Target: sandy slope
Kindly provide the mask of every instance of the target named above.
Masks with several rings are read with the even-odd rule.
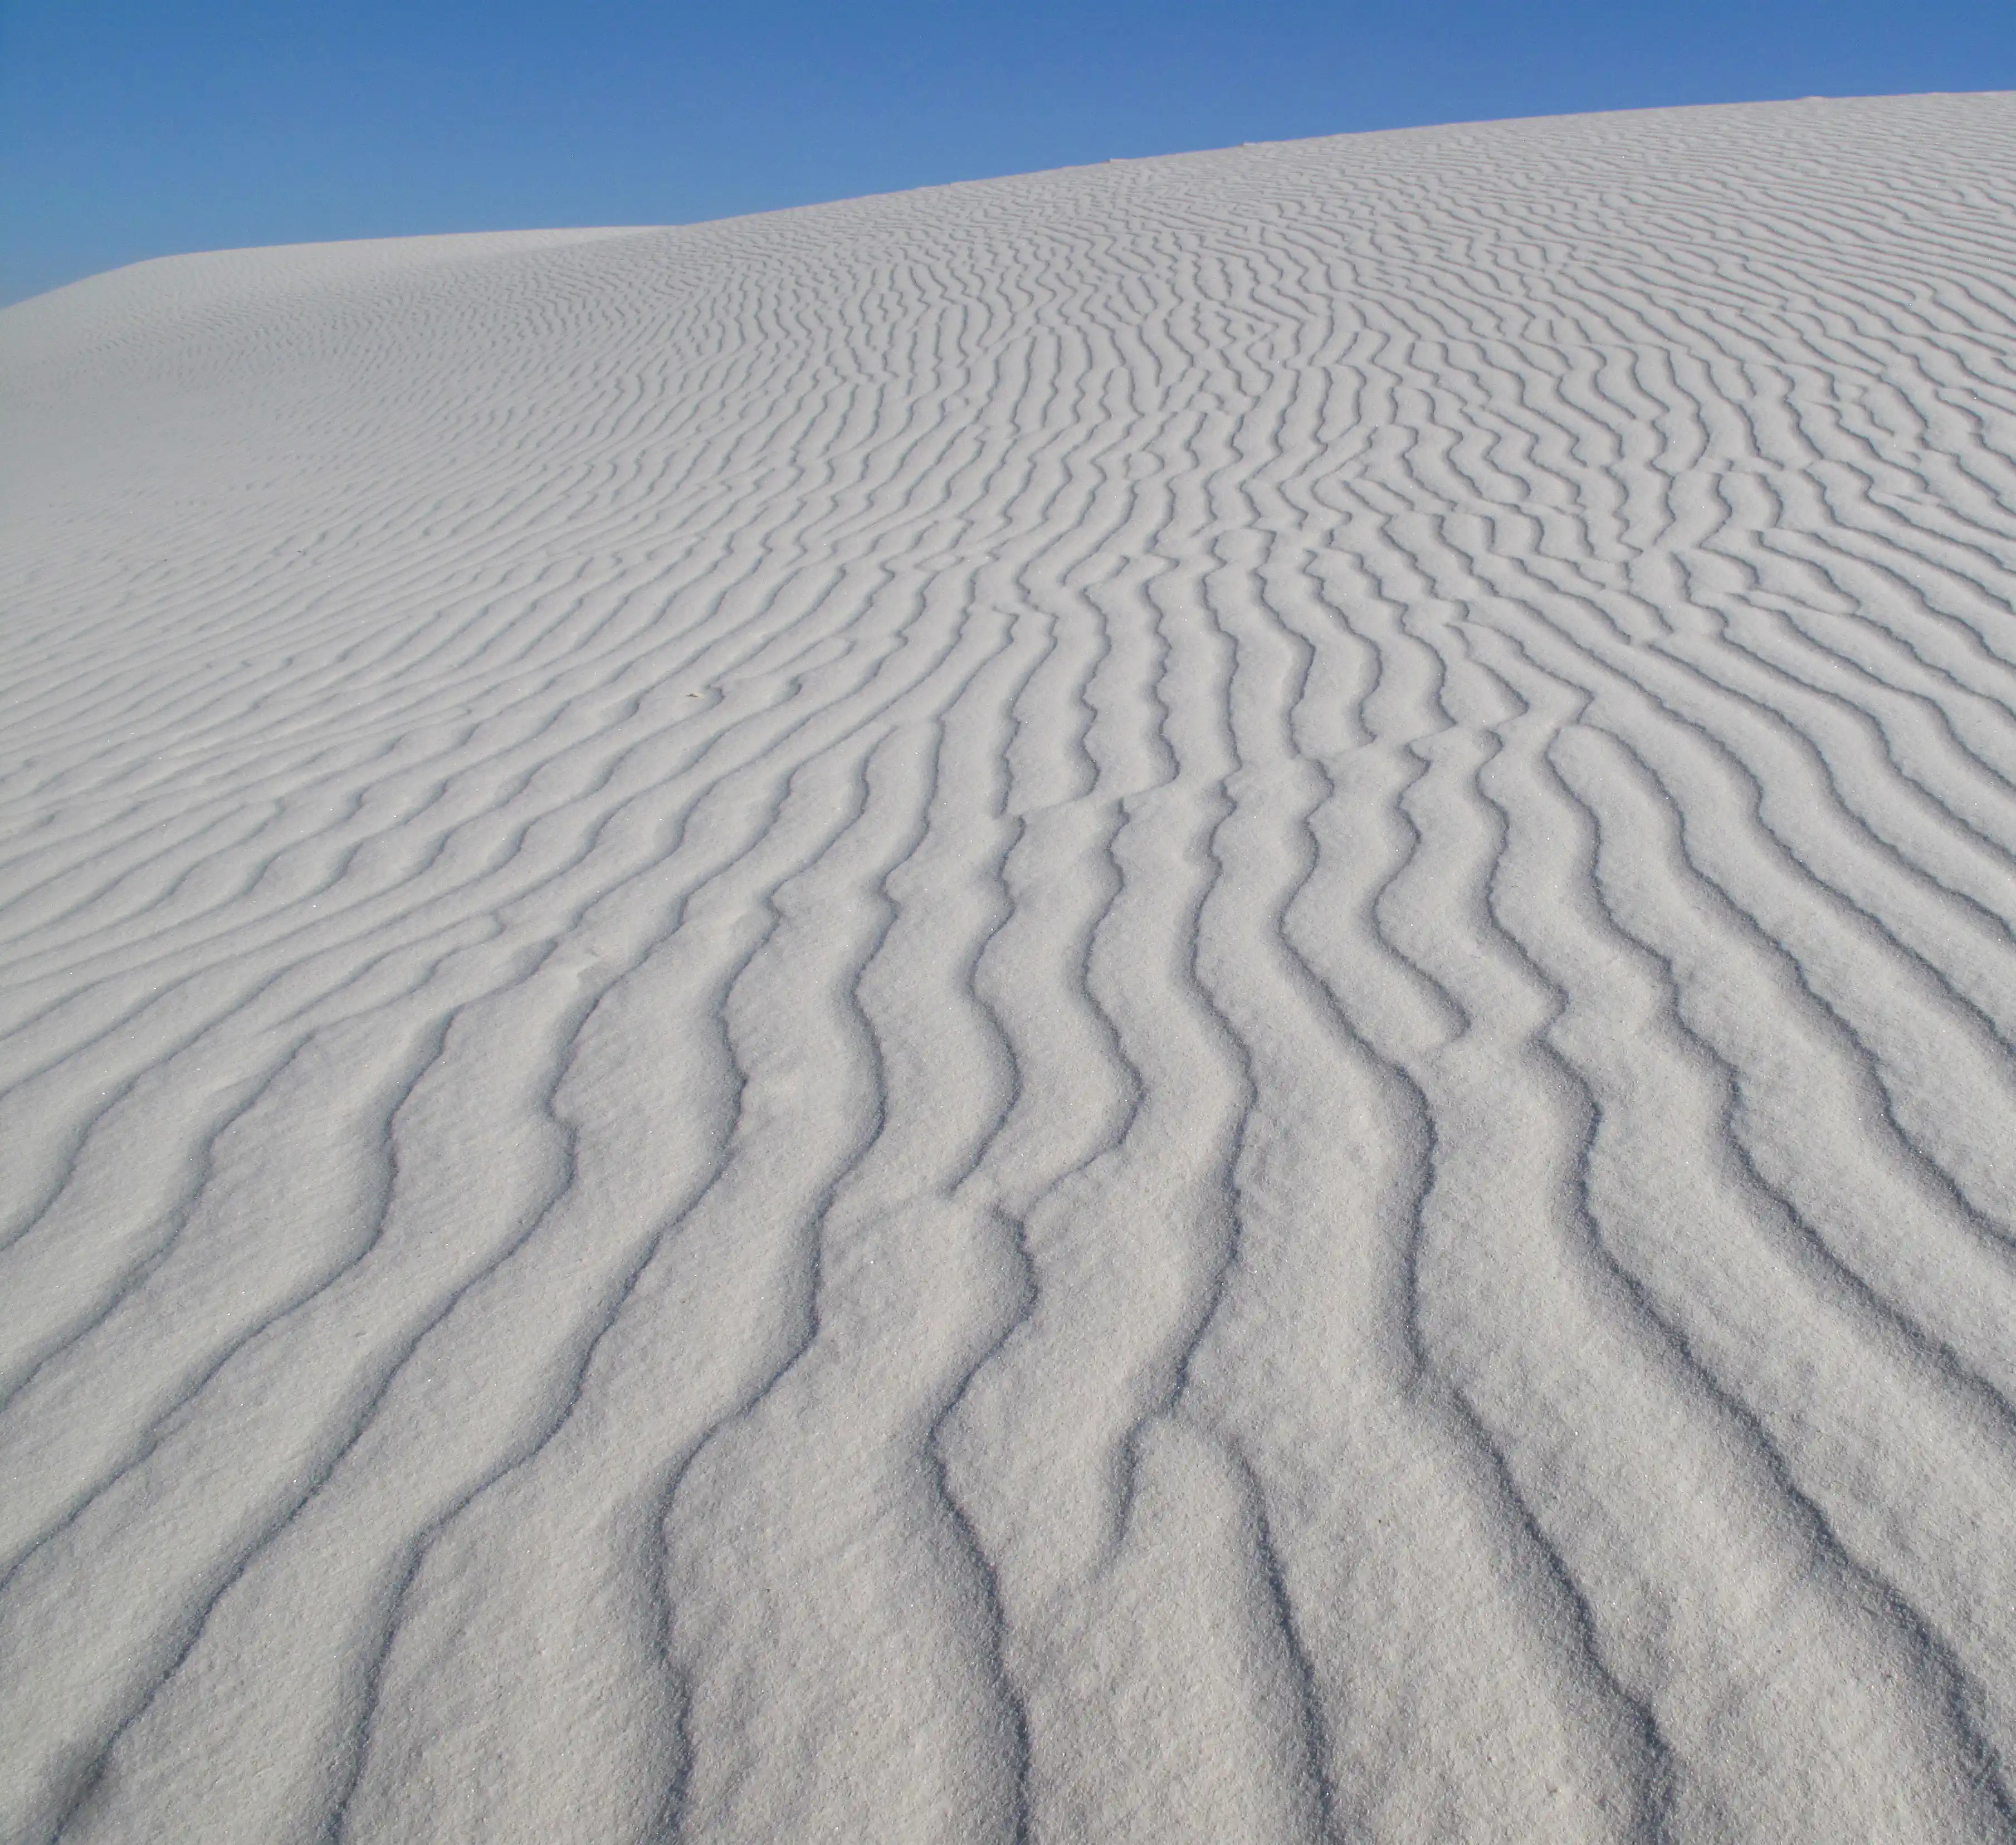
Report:
[[[1971,1840],[2016,1829],[2016,98],[1963,96],[1632,114],[1348,138],[1062,172],[698,227],[246,252],[142,265],[0,314],[6,459],[0,704],[0,1840],[191,1841]]]

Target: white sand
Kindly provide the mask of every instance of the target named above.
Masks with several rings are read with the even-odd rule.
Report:
[[[0,593],[0,1840],[622,1841],[1968,1840],[2016,1829],[2016,97],[1979,95],[1651,113],[1369,135],[1119,164],[671,230],[427,240],[178,258],[95,279],[0,314],[6,473]]]

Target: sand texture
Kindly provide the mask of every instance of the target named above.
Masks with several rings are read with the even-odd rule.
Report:
[[[1751,105],[1387,133],[1094,167],[668,230],[538,233],[225,253],[139,265],[0,313],[0,1841],[604,1844],[1985,1840],[2016,1827],[2016,96]]]

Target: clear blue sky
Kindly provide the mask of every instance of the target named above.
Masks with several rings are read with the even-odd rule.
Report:
[[[2016,0],[1024,0],[1012,4],[909,0],[0,0],[0,301],[153,254],[259,243],[491,228],[686,222],[883,190],[1100,160],[1391,126],[1600,109],[1793,96],[2016,88]]]

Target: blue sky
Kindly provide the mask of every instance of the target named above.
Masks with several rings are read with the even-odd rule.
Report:
[[[1805,95],[2016,88],[2016,0],[1715,0],[1633,5],[1631,0],[1386,0],[1378,5],[1287,0],[1026,0],[1021,4],[734,0],[643,5],[628,0],[0,0],[0,302],[151,254],[257,243],[477,229],[685,222],[878,191],[1101,160],[1390,126],[1600,109]]]

